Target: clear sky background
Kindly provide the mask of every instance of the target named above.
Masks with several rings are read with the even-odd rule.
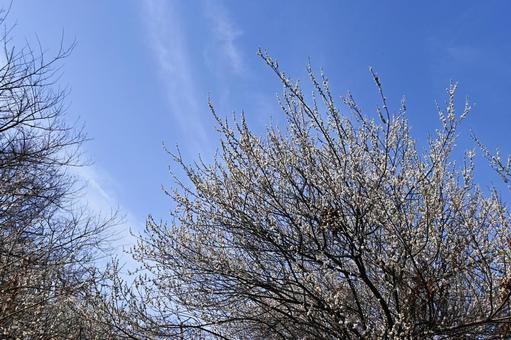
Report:
[[[451,81],[460,82],[459,109],[468,95],[475,109],[466,121],[462,132],[472,130],[492,148],[499,147],[506,152],[511,152],[511,2],[507,1],[240,1],[165,1],[161,0],[119,1],[64,1],[14,0],[8,22],[17,24],[13,32],[13,42],[20,47],[26,41],[34,43],[39,39],[50,55],[58,46],[62,32],[66,43],[78,42],[73,54],[64,61],[61,85],[70,87],[71,92],[67,99],[70,120],[80,116],[92,141],[85,145],[85,152],[94,162],[93,166],[80,169],[79,174],[89,185],[84,199],[93,209],[106,211],[118,206],[127,217],[120,229],[124,233],[128,227],[141,231],[147,214],[166,219],[172,204],[160,189],[171,184],[168,169],[175,167],[162,148],[162,141],[171,148],[178,144],[185,157],[192,162],[200,154],[209,160],[217,148],[219,138],[207,106],[208,94],[212,97],[219,113],[224,116],[244,110],[252,126],[260,131],[272,121],[277,122],[282,118],[274,97],[283,90],[277,79],[256,54],[259,47],[267,50],[294,79],[306,80],[305,67],[309,57],[314,69],[324,68],[330,79],[333,90],[339,97],[351,91],[366,112],[374,112],[379,98],[367,68],[372,65],[382,78],[391,106],[397,110],[402,96],[406,95],[413,134],[422,141],[439,125],[434,102],[444,103],[446,89]],[[484,184],[497,180],[481,161],[480,179]],[[474,147],[470,138],[461,138],[461,148]]]

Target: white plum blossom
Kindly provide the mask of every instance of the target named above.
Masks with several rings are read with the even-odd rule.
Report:
[[[509,212],[496,189],[486,193],[477,186],[474,176],[473,151],[467,152],[463,167],[452,161],[458,127],[471,108],[467,104],[461,114],[457,114],[454,105],[456,84],[448,88],[446,109],[440,109],[440,128],[430,140],[427,150],[419,151],[410,133],[404,101],[395,113],[384,96],[380,78],[371,70],[382,103],[374,116],[363,113],[350,93],[343,99],[344,109],[336,105],[324,74],[319,78],[308,68],[314,95],[309,100],[298,85],[281,72],[276,62],[263,52],[259,54],[282,81],[285,90],[280,103],[287,122],[285,131],[271,127],[264,136],[258,136],[248,128],[244,115],[234,123],[223,121],[210,105],[223,138],[218,158],[211,164],[187,165],[178,152],[172,156],[188,175],[188,185],[176,178],[174,189],[168,193],[177,205],[169,224],[148,219],[147,228],[133,252],[149,274],[147,280],[139,279],[143,289],[139,293],[131,292],[122,310],[130,317],[122,322],[134,333],[150,337],[177,336],[217,337],[227,339],[318,339],[489,338],[510,336],[511,327],[511,241]],[[493,156],[493,164],[504,176],[509,168]],[[157,305],[147,297],[155,297]]]

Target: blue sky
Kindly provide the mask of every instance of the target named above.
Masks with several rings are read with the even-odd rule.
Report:
[[[169,1],[157,0],[123,1],[14,1],[8,21],[17,24],[13,32],[13,42],[18,45],[39,39],[50,55],[56,49],[63,31],[65,42],[78,42],[71,56],[64,61],[61,84],[72,89],[67,99],[70,120],[80,116],[92,141],[85,146],[85,152],[94,162],[93,166],[79,170],[79,175],[90,184],[84,198],[94,209],[106,211],[118,206],[128,218],[120,230],[141,230],[148,214],[165,219],[172,203],[162,193],[161,186],[170,184],[169,167],[175,167],[162,149],[162,141],[171,148],[178,144],[187,159],[192,160],[200,153],[208,160],[217,148],[219,139],[207,106],[208,94],[212,97],[219,113],[225,116],[244,110],[252,126],[261,131],[269,122],[281,119],[274,97],[282,90],[276,78],[256,55],[258,47],[265,48],[294,79],[306,80],[305,67],[309,57],[314,69],[324,68],[330,79],[334,93],[340,96],[350,90],[368,113],[373,111],[379,99],[367,68],[372,65],[382,78],[390,104],[397,108],[402,96],[406,95],[413,132],[422,140],[438,125],[435,101],[443,103],[445,91],[451,81],[459,81],[459,107],[468,95],[475,108],[465,123],[463,131],[471,129],[492,148],[499,147],[504,151],[511,152],[509,139],[511,123],[511,26],[509,22],[511,3],[506,1],[440,1],[416,2],[406,1]],[[462,147],[474,147],[469,138],[459,140]],[[482,177],[492,177],[483,164]]]

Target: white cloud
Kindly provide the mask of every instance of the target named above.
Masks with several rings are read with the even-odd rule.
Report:
[[[114,205],[115,201],[111,194],[106,191],[110,189],[104,188],[106,182],[112,183],[111,177],[106,175],[105,171],[98,171],[97,167],[90,165],[92,166],[85,166],[74,168],[73,172],[77,175],[80,180],[83,181],[86,186],[83,195],[83,199],[87,201],[87,204],[90,208],[103,214],[105,213],[105,208],[111,207]]]
[[[190,62],[191,56],[186,40],[186,36],[178,13],[179,9],[175,1],[147,0],[144,7],[145,14],[144,19],[150,35],[150,43],[167,90],[171,112],[182,132],[191,137],[187,142],[187,146],[199,153],[206,145],[210,145],[205,123],[201,114],[207,110],[206,98],[198,97],[196,82]]]
[[[214,49],[221,53],[217,57],[217,62],[221,63],[229,68],[235,73],[239,75],[247,71],[245,66],[244,66],[242,54],[239,48],[236,44],[237,39],[242,36],[243,32],[236,26],[229,16],[225,8],[217,1],[210,0],[205,2],[203,9],[205,15],[212,27],[213,38],[215,42]]]
[[[78,180],[78,184],[83,188],[79,200],[79,204],[83,205],[93,214],[102,218],[108,218],[114,213],[118,213],[121,222],[113,226],[108,230],[107,234],[111,236],[109,247],[113,249],[113,255],[117,256],[124,263],[128,263],[133,261],[129,255],[123,252],[135,244],[135,238],[128,232],[131,230],[135,231],[140,231],[144,224],[131,212],[125,207],[121,205],[116,193],[115,188],[117,185],[111,176],[104,170],[95,165],[72,168],[72,173]]]
[[[450,46],[446,48],[447,55],[451,58],[454,63],[470,64],[478,62],[482,56],[481,50],[478,49],[472,46]]]

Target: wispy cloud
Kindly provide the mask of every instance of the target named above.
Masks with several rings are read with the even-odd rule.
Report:
[[[124,253],[123,250],[127,249],[135,244],[135,240],[128,231],[131,230],[136,231],[142,229],[143,223],[132,212],[121,204],[115,190],[116,184],[113,178],[104,170],[94,165],[72,168],[72,173],[78,180],[78,184],[83,187],[79,200],[79,204],[83,205],[93,214],[102,218],[109,218],[113,213],[117,213],[120,219],[118,224],[112,226],[108,233],[111,237],[110,243],[114,255],[120,258],[124,263],[128,263],[132,261],[131,257]]]
[[[73,168],[73,174],[78,178],[80,186],[83,185],[83,189],[81,197],[82,201],[88,206],[88,208],[102,215],[108,214],[113,210],[117,209],[118,202],[116,202],[115,195],[112,188],[114,185],[113,179],[103,170],[93,165],[85,166]]]
[[[478,62],[482,56],[482,51],[473,46],[459,45],[457,46],[450,46],[446,47],[447,56],[451,58],[454,63],[470,64]]]
[[[84,196],[89,206],[93,209],[102,213],[104,213],[104,209],[113,205],[115,201],[111,194],[106,191],[109,189],[103,188],[104,184],[99,183],[111,182],[111,178],[104,173],[101,175],[95,166],[84,166],[73,169],[78,178],[86,185]]]
[[[236,74],[240,75],[247,71],[243,61],[243,57],[240,49],[237,44],[236,40],[242,36],[243,32],[234,24],[227,11],[221,4],[219,1],[206,0],[204,3],[203,10],[205,16],[211,25],[214,44],[208,54],[207,58],[212,56],[216,59],[217,63],[221,63],[222,68],[227,67]]]
[[[198,97],[196,82],[190,62],[191,56],[186,40],[186,35],[178,11],[178,5],[175,1],[147,0],[144,4],[145,15],[144,19],[149,31],[151,47],[155,55],[162,78],[165,81],[171,112],[183,133],[194,137],[186,142],[197,151],[201,151],[204,145],[208,145],[209,139],[201,114],[206,106],[206,98]]]

